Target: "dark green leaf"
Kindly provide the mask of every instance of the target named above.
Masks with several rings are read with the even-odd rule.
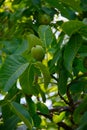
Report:
[[[65,47],[64,54],[64,65],[69,72],[72,73],[72,69],[73,61],[82,43],[82,37],[78,34],[74,34],[76,35],[72,35],[69,41]]]
[[[62,0],[57,1],[57,0],[52,1],[54,0],[47,0],[48,3],[53,7],[55,7],[60,11],[61,15],[67,18],[68,18],[72,17],[70,16],[68,11],[64,4],[60,1]]]
[[[64,32],[70,36],[71,35],[77,32],[79,32],[80,29],[84,27],[86,27],[81,21],[73,20],[66,22],[62,24],[62,28]]]
[[[22,1],[20,0],[15,0],[11,3],[14,4],[18,4]]]
[[[29,113],[22,105],[15,102],[11,102],[13,103],[9,103],[10,106],[13,112],[23,121],[30,130],[32,130],[32,120]]]
[[[7,104],[3,106],[2,106],[1,110],[2,108],[2,116],[4,121],[8,120],[9,117],[13,116],[13,114],[8,104]]]
[[[81,12],[80,4],[80,0],[71,0],[73,1],[69,0],[60,0],[61,2],[71,7],[78,12]]]
[[[2,5],[5,0],[1,0],[0,3],[0,7]]]
[[[81,0],[81,1],[80,5],[83,11],[87,11],[87,0]]]
[[[17,116],[13,115],[13,116],[7,119],[4,125],[4,128],[2,129],[7,130],[12,130],[16,128],[17,124],[20,120]],[[9,124],[9,125],[8,126],[8,124]]]
[[[86,87],[87,81],[87,77],[82,77],[84,78],[81,78],[74,83],[72,83],[70,89],[73,94],[82,92],[82,90],[83,92]]]
[[[83,100],[81,104],[75,109],[74,114],[74,120],[76,123],[80,123],[80,118],[81,120],[82,115],[87,109],[87,95]]]
[[[41,121],[41,119],[39,115],[38,114],[34,114],[33,119],[35,128],[36,127],[38,127],[40,125]]]
[[[67,89],[67,85],[66,87],[67,83],[67,81],[68,75],[67,77],[67,72],[63,66],[62,68],[59,72],[59,79],[58,86],[58,90],[61,94],[65,94]]]
[[[33,117],[36,112],[36,105],[33,101],[32,99],[27,96],[26,95],[26,99],[28,104],[28,109],[31,116]]]
[[[22,75],[21,74],[19,81],[20,79],[20,82],[23,92],[27,94],[32,94],[33,92],[33,88],[32,88],[34,77],[34,69],[33,65],[29,65],[29,66]]]
[[[43,114],[49,114],[49,110],[47,106],[44,104],[40,102],[38,102],[37,105],[37,109]]]

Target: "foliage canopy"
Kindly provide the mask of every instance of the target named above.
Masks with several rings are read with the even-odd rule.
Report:
[[[0,93],[3,98],[0,101],[0,130],[15,130],[20,125],[24,123],[28,130],[86,130],[87,128],[87,0],[0,0]],[[44,59],[41,61],[36,60],[31,53],[31,48],[37,45],[40,45],[44,49],[45,55]]]

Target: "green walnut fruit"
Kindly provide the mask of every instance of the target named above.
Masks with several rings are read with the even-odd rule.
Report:
[[[46,14],[41,14],[38,16],[38,20],[39,24],[46,25],[50,24],[51,20],[50,16]]]
[[[86,56],[83,60],[83,65],[87,70],[87,58]]]
[[[33,47],[32,46],[31,53],[34,59],[36,59],[38,61],[42,61],[43,60],[45,55],[44,48],[42,46],[38,45],[37,45]]]

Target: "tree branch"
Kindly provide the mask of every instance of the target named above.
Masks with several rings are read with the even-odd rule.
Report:
[[[37,111],[37,114],[41,115],[51,120],[52,120],[52,116],[54,115],[51,114],[47,115],[49,114],[44,114],[39,111]]]
[[[55,112],[58,112],[58,114],[64,111],[70,111],[69,106],[64,106],[62,107],[56,107],[52,109],[48,110],[52,113]]]
[[[63,122],[61,122],[57,123],[58,126],[64,128],[66,130],[74,130],[72,128]]]
[[[75,107],[74,102],[72,98],[72,96],[70,92],[69,88],[67,88],[67,92],[66,93],[69,101],[69,105],[71,109],[72,113],[74,111]]]
[[[63,101],[67,104],[69,104],[69,102],[65,100],[65,98],[61,95],[59,91],[58,90],[58,94]]]

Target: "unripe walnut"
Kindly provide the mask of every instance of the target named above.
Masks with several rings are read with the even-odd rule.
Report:
[[[38,19],[39,24],[46,25],[50,24],[51,20],[50,16],[46,14],[39,14]]]
[[[33,47],[32,47],[31,51],[32,57],[38,61],[42,61],[43,60],[45,55],[44,48],[42,46],[38,45],[37,45]]]

